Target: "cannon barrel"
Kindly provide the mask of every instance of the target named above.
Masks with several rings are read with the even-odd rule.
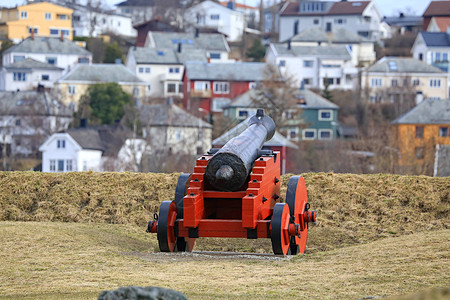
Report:
[[[244,185],[255,161],[265,141],[270,140],[273,136],[275,132],[275,123],[269,116],[265,115],[263,109],[258,109],[257,114],[250,118],[247,129],[238,136],[227,142],[209,161],[206,170],[206,180],[212,187],[222,191],[237,191]]]

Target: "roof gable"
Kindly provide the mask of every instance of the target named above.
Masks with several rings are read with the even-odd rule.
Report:
[[[171,104],[160,104],[158,105],[142,105],[140,108],[140,114],[139,118],[144,126],[162,126],[185,127],[199,127],[199,123],[203,128],[212,128],[211,124],[208,123],[192,115],[175,105]]]
[[[101,83],[108,82],[123,82],[141,84],[146,84],[146,82],[140,79],[127,68],[121,64],[94,64],[90,65],[86,64],[78,64],[75,68],[58,80],[58,82],[72,81],[87,82]]]
[[[329,33],[322,29],[317,27],[311,27],[302,31],[294,37],[290,38],[291,42],[319,42],[342,43],[346,44],[351,43],[359,43],[364,40],[361,36],[344,28],[336,28],[333,32]]]
[[[7,49],[4,54],[16,52],[33,54],[31,53],[40,53],[60,55],[85,55],[92,56],[92,53],[85,49],[76,45],[76,44],[71,41],[67,39],[61,40],[60,38],[46,37],[35,37],[33,38],[29,37],[24,40],[18,44]]]
[[[450,124],[450,99],[437,100],[427,99],[402,116],[395,120],[392,124]]]
[[[420,34],[422,37],[426,45],[430,47],[450,47],[450,35],[445,32],[421,32]]]
[[[178,44],[182,44],[183,49],[202,49],[206,51],[214,51],[229,52],[230,50],[225,38],[223,34],[213,33],[199,33],[197,37],[194,33],[166,32],[151,32],[147,33],[154,43],[154,47],[159,48],[169,48],[176,49],[178,48]]]
[[[185,68],[185,73],[190,80],[208,80],[206,81],[215,80],[238,81],[245,81],[249,82],[258,81],[262,81],[267,79],[266,72],[268,66],[264,63],[236,62],[238,63],[215,63],[193,62],[187,62]]]
[[[350,60],[351,56],[346,46],[344,45],[333,45],[325,47],[323,46],[298,46],[292,45],[289,50],[287,44],[271,44],[270,46],[276,55],[276,56],[285,57],[314,56],[332,58],[346,60]]]
[[[441,73],[442,75],[446,75],[443,71],[436,67],[429,65],[424,62],[414,58],[398,57],[383,57],[378,61],[367,69],[368,72],[398,73]]]
[[[74,145],[75,150],[82,150],[82,148],[78,143],[78,142],[71,137],[67,132],[64,132],[60,133],[55,133],[50,136],[39,148],[39,151],[43,152],[47,150],[49,150],[50,145],[54,143],[55,141],[56,140],[61,139],[65,139],[69,140],[72,145]]]
[[[63,69],[51,64],[41,62],[30,58],[26,58],[26,59],[19,61],[13,63],[6,66],[5,65],[5,69],[9,70],[10,69],[42,69],[55,70],[59,70],[61,71],[65,69]]]
[[[182,65],[184,62],[191,61],[207,61],[207,55],[205,51],[200,49],[183,49],[183,45],[181,45],[181,53],[171,48],[158,48],[138,47],[131,50],[135,58],[137,64],[178,64]]]
[[[450,1],[431,1],[429,5],[423,14],[424,17],[441,16],[450,16]]]
[[[330,15],[361,15],[371,2],[369,1],[338,1],[340,2],[335,2],[327,14]]]

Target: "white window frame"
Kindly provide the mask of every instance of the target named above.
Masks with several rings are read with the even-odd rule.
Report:
[[[224,107],[231,103],[231,100],[226,98],[213,98],[212,103],[212,107],[211,111],[214,112],[223,112],[223,107]],[[223,104],[224,105],[219,105],[219,104]]]
[[[429,80],[429,87],[432,88],[440,88],[441,86],[441,79],[438,79],[434,78]]]
[[[250,112],[248,108],[237,108],[236,113],[236,118],[240,120],[245,120],[250,114]],[[247,116],[240,116],[240,112],[247,112]]]
[[[317,136],[317,130],[315,129],[303,129],[302,132],[302,139],[305,140],[315,140]],[[310,138],[311,137],[306,137],[306,133],[308,132],[312,132],[314,133],[314,137]]]
[[[376,77],[378,78],[371,78],[370,82],[370,86],[373,87],[381,87],[383,84],[383,80],[384,79]]]
[[[176,94],[177,92],[177,83],[175,82],[167,82],[166,85],[166,93],[169,94]],[[172,85],[173,83],[174,87],[175,87],[173,92],[171,91],[169,91],[169,85]]]
[[[75,95],[76,93],[76,86],[74,85],[68,85],[68,94],[71,95]]]
[[[194,90],[197,91],[206,91],[210,90],[210,82],[206,81],[195,81],[194,84]]]
[[[52,18],[52,13],[50,12],[45,12],[45,20],[51,20]]]
[[[257,84],[258,86],[257,82],[249,82],[249,89],[253,89],[257,88]]]
[[[52,172],[56,172],[56,160],[52,159],[50,160],[49,161],[49,171]]]
[[[333,119],[333,110],[326,109],[322,109],[318,111],[318,120],[321,121],[332,121]],[[325,112],[329,112],[330,114],[330,118],[324,118],[320,115]]]
[[[229,82],[218,81],[213,83],[214,91],[214,93],[219,94],[229,94],[230,90],[230,87]]]
[[[303,60],[303,67],[306,68],[313,68],[314,66],[314,60],[306,59],[307,60]]]
[[[21,19],[28,19],[28,16],[27,11],[21,11]]]
[[[333,138],[333,130],[331,129],[319,129],[318,134],[318,139],[323,140],[332,140]],[[328,132],[330,133],[330,137],[328,138],[322,138],[321,135],[324,132]]]
[[[73,171],[73,161],[69,159],[70,160],[66,160],[65,167],[65,169],[68,173],[69,172]]]

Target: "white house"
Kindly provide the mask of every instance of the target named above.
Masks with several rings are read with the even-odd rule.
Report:
[[[193,6],[186,10],[184,17],[187,27],[194,27],[213,28],[227,36],[228,41],[232,42],[241,41],[244,30],[246,27],[246,21],[243,13],[228,8],[213,1],[207,0]]]
[[[446,32],[420,32],[417,36],[415,41],[411,49],[411,52],[414,58],[421,60],[428,64],[433,65],[445,71],[449,70],[448,66],[449,62],[450,54],[450,34]]]
[[[355,80],[357,76],[358,70],[352,63],[352,57],[347,46],[343,45],[319,46],[293,46],[289,43],[285,44],[270,44],[266,53],[266,62],[277,66],[284,77],[292,77],[300,87],[302,82],[308,88],[318,88],[323,89],[325,85],[324,82],[326,80],[330,89],[351,89],[355,88],[356,84]]]
[[[206,51],[197,49],[186,49],[181,43],[178,50],[167,48],[151,48],[133,47],[129,49],[126,65],[130,70],[136,74],[138,78],[148,83],[149,88],[148,97],[183,97],[183,88],[182,77],[184,70],[184,63],[187,61],[207,61],[207,55]]]
[[[123,15],[127,16],[131,18],[134,24],[138,24],[149,20],[153,18],[153,12],[155,3],[153,1],[139,0],[127,0],[116,4],[118,12]]]
[[[220,1],[220,4],[224,6],[233,10],[235,10],[244,14],[246,20],[246,24],[250,27],[252,28],[256,28],[259,24],[260,20],[260,14],[259,10],[260,8],[256,6],[252,6],[245,4],[239,3],[232,0],[230,1]]]
[[[327,32],[332,32],[336,29],[340,28],[344,28],[370,40],[375,41],[380,40],[380,24],[382,20],[382,16],[373,1],[311,1],[291,2],[287,1],[280,12],[280,30],[279,41],[286,41],[297,34],[301,31],[308,28],[315,27],[321,28]]]
[[[15,62],[4,67],[0,71],[0,90],[13,91],[22,90],[31,90],[36,88],[40,85],[46,88],[52,88],[55,81],[61,77],[63,73],[63,69],[50,64],[37,61],[30,58],[26,58]]]
[[[9,48],[3,52],[2,62],[4,66],[29,58],[41,62],[50,64],[63,69],[64,73],[72,69],[76,65],[80,63],[92,63],[92,53],[83,48],[78,46],[73,42],[67,39],[47,37],[28,37],[20,43]]]

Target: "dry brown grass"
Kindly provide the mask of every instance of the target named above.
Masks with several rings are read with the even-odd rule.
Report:
[[[0,299],[95,299],[101,291],[127,285],[158,286],[175,289],[184,293],[191,299],[358,299],[371,296],[382,297],[413,293],[433,287],[444,287],[449,285],[449,260],[450,230],[433,231],[398,237],[385,238],[375,242],[322,252],[308,254],[288,260],[269,260],[256,257],[244,258],[212,258],[190,254],[164,254],[155,252],[156,236],[145,235],[139,228],[128,225],[121,225],[45,222],[0,222]]]
[[[366,175],[323,173],[309,173],[304,175],[312,208],[318,212],[318,221],[309,234],[308,251],[313,252],[329,250],[350,245],[364,243],[382,238],[448,228],[450,217],[450,178],[434,178],[423,176],[405,176],[380,174]],[[91,172],[56,174],[25,172],[0,172],[0,221],[42,221],[87,222],[136,225],[144,230],[147,223],[158,210],[161,201],[173,199],[178,174],[95,173]],[[271,252],[270,243],[264,240],[254,241],[200,239],[195,249],[263,252]],[[291,175],[284,175],[282,179],[282,197],[284,197],[288,180]]]

